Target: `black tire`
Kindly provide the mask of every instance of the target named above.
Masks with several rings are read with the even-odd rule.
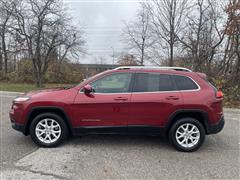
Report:
[[[177,150],[185,152],[191,152],[195,151],[199,149],[203,143],[205,138],[205,130],[202,124],[197,120],[193,118],[187,117],[189,118],[183,118],[176,121],[171,127],[169,133],[169,139],[171,143]],[[194,125],[198,129],[200,133],[200,137],[196,144],[191,147],[185,147],[179,143],[178,142],[176,136],[176,132],[179,127],[184,124],[186,124],[186,123]]]
[[[30,128],[30,134],[33,141],[33,142],[42,147],[56,147],[62,143],[68,136],[69,134],[67,126],[63,118],[56,114],[52,113],[42,113],[34,118],[31,123]],[[35,130],[37,126],[37,124],[42,120],[47,118],[52,119],[56,121],[59,125],[61,129],[60,135],[58,139],[57,140],[53,142],[47,143],[42,142],[37,136]]]

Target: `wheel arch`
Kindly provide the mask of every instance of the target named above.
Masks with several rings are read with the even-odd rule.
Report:
[[[27,118],[27,122],[25,127],[25,131],[24,134],[27,135],[29,134],[29,130],[31,123],[34,118],[40,114],[45,113],[53,113],[58,115],[62,117],[66,124],[70,134],[72,134],[72,127],[70,119],[66,112],[65,112],[63,108],[54,106],[43,106],[39,107],[33,107],[29,113],[28,112]]]
[[[181,109],[183,110],[178,110],[171,114],[167,124],[167,134],[168,134],[171,127],[177,120],[186,117],[190,117],[195,119],[199,121],[203,126],[205,130],[206,134],[208,134],[209,130],[209,122],[208,113],[206,111],[197,109]]]

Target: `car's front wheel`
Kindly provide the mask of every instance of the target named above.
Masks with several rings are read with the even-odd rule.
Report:
[[[169,132],[169,138],[171,142],[177,150],[181,151],[188,152],[196,151],[201,146],[204,141],[205,137],[205,131],[203,126],[200,122],[195,119],[191,118],[184,118],[177,120],[172,126]]]
[[[35,117],[32,122],[30,126],[30,134],[33,141],[38,145],[44,147],[55,147],[62,143],[67,137],[68,135],[68,130],[66,124],[62,118],[56,114],[50,113],[44,113]]]

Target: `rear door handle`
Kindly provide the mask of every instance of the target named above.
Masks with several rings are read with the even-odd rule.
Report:
[[[165,98],[168,100],[179,100],[179,97],[175,96],[169,96]]]
[[[118,98],[114,98],[114,100],[119,101],[125,101],[129,99],[125,97],[116,97]]]

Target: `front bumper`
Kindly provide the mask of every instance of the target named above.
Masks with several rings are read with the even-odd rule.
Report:
[[[215,134],[221,131],[223,128],[225,124],[224,116],[222,116],[218,123],[213,125],[209,125],[208,130],[208,134]]]
[[[16,130],[16,131],[20,131],[21,132],[25,135],[26,135],[25,132],[25,125],[16,123],[15,121],[11,119],[11,124],[12,128]]]
[[[9,117],[11,121],[11,124],[12,128],[23,133],[25,136],[26,134],[26,126],[24,122],[22,120],[21,122],[21,117],[23,117],[23,108],[24,110],[23,104],[17,103],[13,103],[13,104],[9,112]]]

